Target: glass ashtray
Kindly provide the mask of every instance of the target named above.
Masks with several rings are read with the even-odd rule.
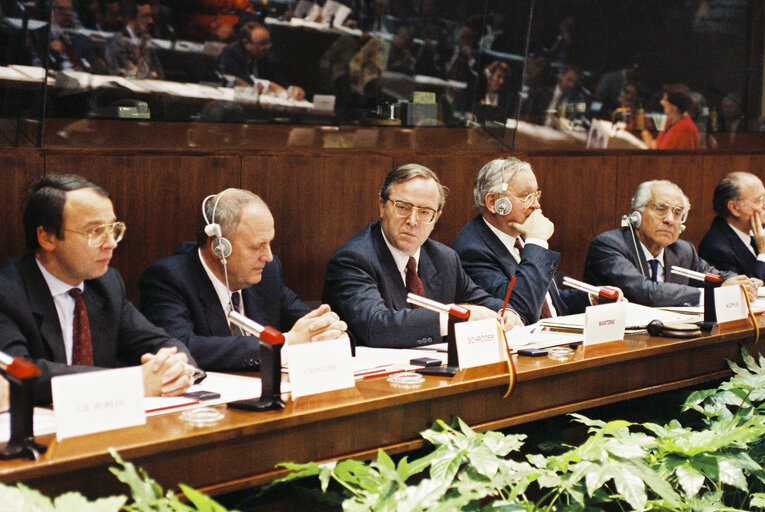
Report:
[[[219,408],[209,407],[196,407],[198,408],[189,409],[181,413],[180,418],[182,420],[197,425],[206,425],[211,424],[223,419],[224,413]]]
[[[420,374],[412,372],[403,372],[401,373],[396,373],[392,374],[387,377],[387,381],[393,384],[403,386],[416,386],[420,384],[425,381],[424,376]]]
[[[567,360],[573,358],[575,354],[575,350],[567,347],[553,347],[548,349],[548,358],[559,361]]]

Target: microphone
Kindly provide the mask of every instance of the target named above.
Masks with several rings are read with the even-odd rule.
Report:
[[[10,356],[4,352],[0,351],[0,368],[10,376],[20,380],[30,378],[39,377],[41,373],[40,368],[34,364],[23,358]]]
[[[651,336],[657,336],[677,338],[692,338],[702,335],[702,332],[698,325],[685,323],[669,324],[665,324],[660,320],[656,319],[647,324],[646,329]]]
[[[271,326],[264,326],[254,321],[232,309],[228,316],[229,321],[249,333],[272,345],[278,345],[285,343],[285,335]]]

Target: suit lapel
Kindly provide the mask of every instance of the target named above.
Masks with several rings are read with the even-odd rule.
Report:
[[[664,253],[664,281],[668,283],[674,283],[688,285],[690,280],[687,277],[671,273],[672,266],[681,266],[679,259],[674,250],[674,244],[673,244],[665,248]]]
[[[49,348],[53,356],[53,360],[60,362],[67,362],[66,355],[59,319],[52,296],[45,280],[36,263],[34,256],[29,255],[21,263],[22,271],[28,292],[28,298],[31,310],[37,322],[42,340]]]
[[[500,262],[504,273],[508,276],[514,275],[517,263],[507,248],[491,230],[479,214],[473,221],[478,236],[482,239],[485,244],[497,257]]]
[[[637,235],[633,235],[630,229],[622,229],[622,235],[633,263],[637,266],[645,278],[650,279],[651,275],[650,267],[645,258],[641,243]],[[665,251],[665,260],[666,258],[667,251]],[[665,269],[667,268],[665,264]]]
[[[413,307],[406,302],[407,291],[405,285],[401,277],[392,255],[385,242],[382,235],[380,223],[378,222],[371,227],[371,235],[377,259],[380,263],[382,271],[381,279],[385,281],[389,290],[391,295],[390,299],[395,309],[399,310]],[[430,288],[423,281],[423,285],[426,291]],[[421,262],[422,260],[422,251],[421,253]]]
[[[757,258],[751,251],[725,220],[717,216],[713,222],[720,222],[720,229],[727,241],[727,244],[733,257],[737,260],[737,264],[745,269],[751,267],[753,261]]]
[[[210,335],[219,336],[230,334],[230,327],[227,320],[214,287],[201,263],[199,254],[197,250],[191,250],[187,255],[194,273],[193,278],[196,282],[196,287],[198,294],[199,300],[204,310],[204,314]]]

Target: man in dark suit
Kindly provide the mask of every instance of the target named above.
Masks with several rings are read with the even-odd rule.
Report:
[[[408,164],[388,173],[381,190],[379,201],[380,220],[369,225],[336,251],[329,261],[323,295],[324,299],[348,324],[351,332],[359,343],[377,347],[402,348],[441,342],[448,329],[448,317],[426,309],[415,308],[407,303],[407,293],[411,292],[442,303],[467,303],[472,320],[496,317],[503,304],[478,287],[463,271],[458,256],[452,249],[428,238],[441,214],[445,199],[444,188],[431,169],[415,164]],[[522,324],[521,318],[509,308],[504,315],[505,329]]]
[[[511,157],[491,161],[481,168],[474,183],[474,205],[480,214],[462,228],[452,245],[459,256],[465,271],[477,284],[496,298],[505,299],[511,277],[516,277],[509,304],[530,324],[544,318],[583,312],[591,303],[587,293],[569,289],[559,291],[555,283],[555,275],[561,254],[548,249],[548,241],[554,230],[553,223],[542,214],[539,199],[541,195],[533,172],[529,163]]]
[[[276,94],[287,93],[296,100],[302,100],[305,96],[304,90],[297,86],[286,87],[287,80],[278,62],[270,51],[271,46],[269,29],[264,25],[255,21],[244,24],[237,35],[237,41],[227,46],[219,56],[216,66],[217,70],[220,74],[234,77],[234,85],[241,86],[256,86],[261,93],[271,92]]]
[[[671,267],[677,266],[704,273],[709,272],[720,273],[726,280],[723,285],[735,285],[744,284],[750,297],[754,298],[761,282],[729,272],[719,271],[700,258],[692,244],[678,239],[690,208],[688,199],[677,185],[665,180],[646,181],[639,185],[632,199],[632,214],[624,219],[625,229],[612,230],[598,235],[590,244],[585,264],[584,280],[596,285],[612,283],[621,287],[627,299],[640,304],[657,307],[702,304],[701,282],[689,282],[689,278],[671,273]]]
[[[32,187],[23,216],[28,254],[10,259],[0,267],[0,349],[10,355],[29,358],[43,370],[34,388],[34,401],[43,403],[51,401],[50,380],[53,376],[118,366],[143,364],[146,395],[175,395],[183,393],[193,382],[194,368],[184,346],[145,319],[125,297],[124,283],[116,270],[109,268],[112,253],[124,234],[125,225],[117,221],[107,192],[80,176],[54,174],[39,179]]]
[[[269,325],[286,333],[288,344],[336,338],[346,331],[346,326],[325,304],[312,311],[283,283],[281,262],[272,255],[270,244],[275,234],[273,217],[261,198],[249,191],[237,189],[229,189],[206,199],[203,204],[204,213],[196,244],[185,243],[172,255],[152,264],[140,278],[141,309],[149,319],[186,344],[202,369],[221,371],[242,371],[258,369],[260,361],[259,340],[253,336],[245,336],[230,326],[227,317],[232,308],[263,325]],[[231,251],[223,261],[218,247],[230,243]],[[209,225],[217,225],[221,236],[211,235]]]
[[[735,172],[727,175],[719,183],[714,191],[713,208],[717,215],[699,247],[699,254],[717,268],[765,280],[765,230],[762,225],[765,218],[765,188],[761,180],[753,174],[742,172]]]

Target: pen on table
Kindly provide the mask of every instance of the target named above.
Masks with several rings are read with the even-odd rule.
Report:
[[[617,290],[606,287],[598,287],[567,277],[563,277],[563,285],[594,295],[598,295],[613,300],[617,299],[619,295]]]
[[[382,372],[366,374],[360,376],[361,380],[367,380],[373,378],[391,375],[392,374],[402,373],[408,371],[407,369],[397,369],[395,370],[391,370]]]

